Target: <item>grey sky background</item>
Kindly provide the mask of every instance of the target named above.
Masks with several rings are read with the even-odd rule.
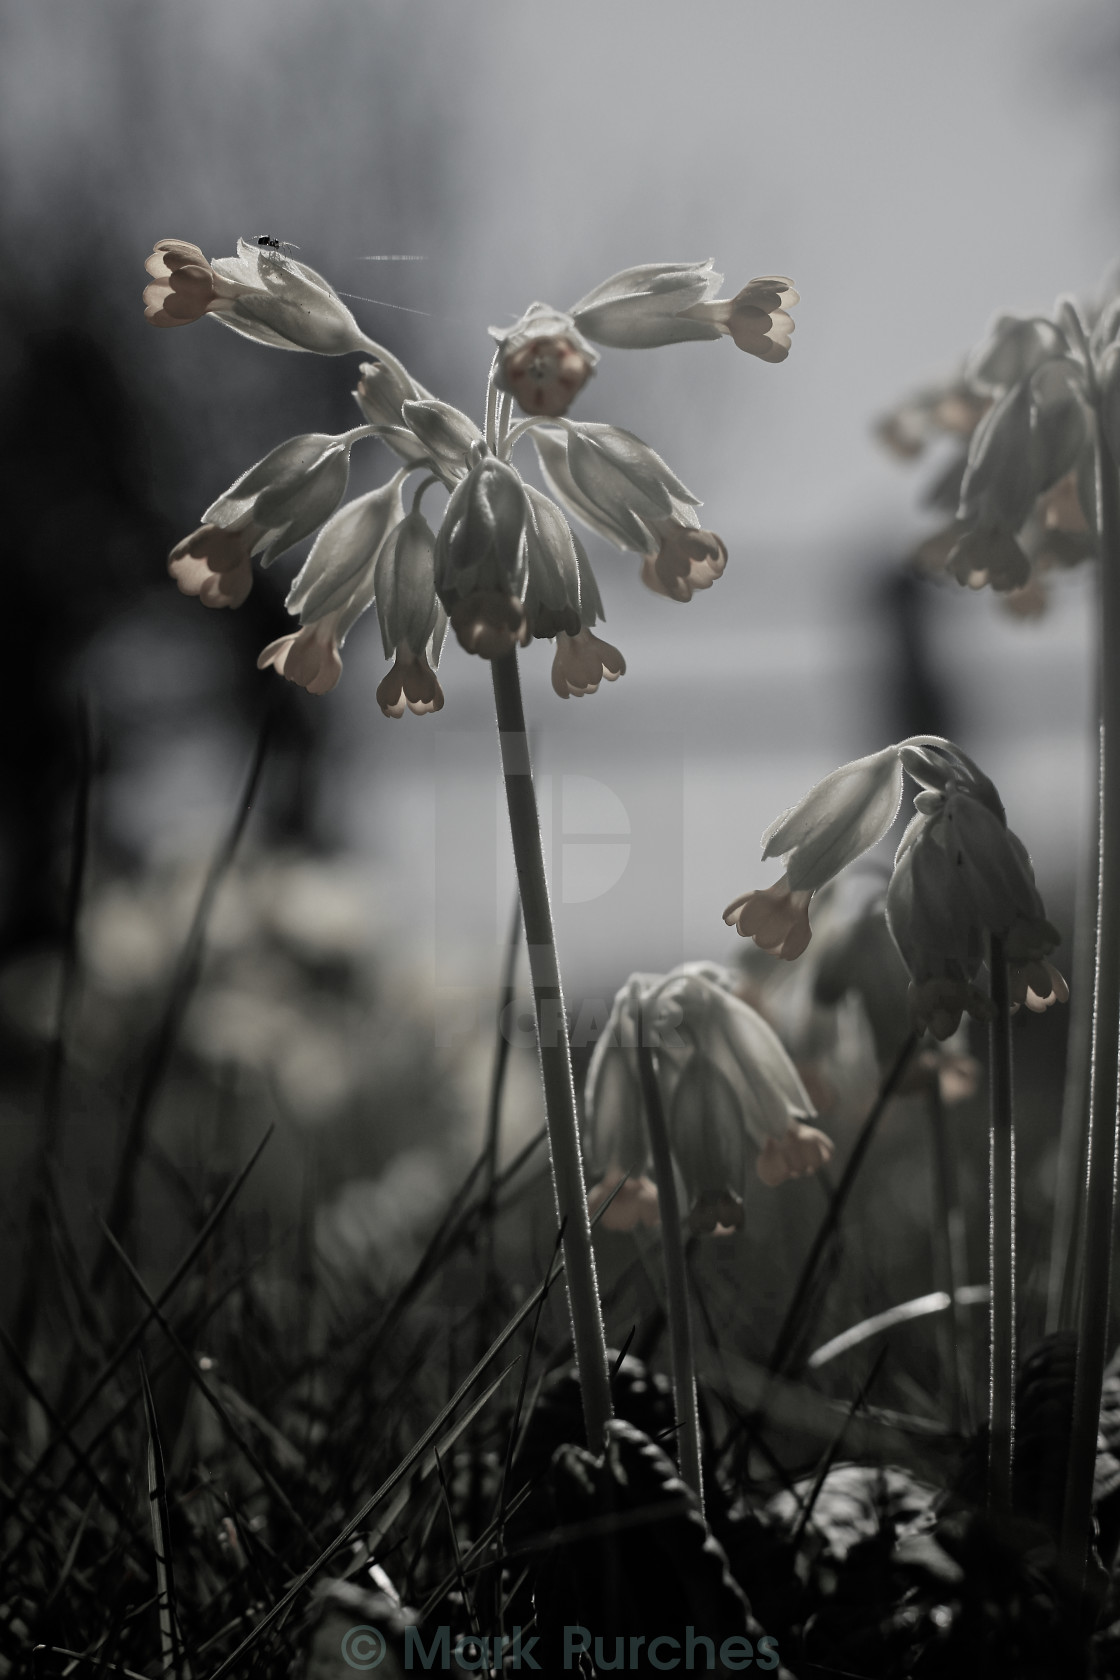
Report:
[[[478,413],[489,357],[485,326],[509,322],[535,297],[564,307],[612,271],[645,260],[714,257],[730,295],[755,274],[789,273],[803,296],[789,362],[766,367],[724,342],[606,355],[577,412],[630,427],[660,451],[701,498],[732,557],[724,580],[683,608],[642,592],[635,559],[589,543],[627,676],[594,697],[562,704],[550,694],[546,649],[530,650],[525,679],[555,842],[568,861],[556,908],[569,985],[617,984],[629,969],[735,951],[718,915],[727,898],[776,874],[756,861],[760,829],[834,763],[884,744],[880,681],[890,654],[867,605],[874,580],[930,522],[916,506],[923,476],[884,457],[870,435],[874,417],[913,387],[952,369],[999,309],[1047,309],[1062,290],[1092,290],[1116,255],[1118,32],[1104,0],[806,0],[791,13],[749,0],[524,0],[7,0],[0,81],[3,190],[26,263],[77,266],[91,224],[108,237],[89,275],[137,377],[163,382],[197,508],[289,431],[350,425],[353,364],[329,364],[305,419],[277,412],[297,359],[241,343],[211,324],[157,336],[140,319],[141,260],[155,238],[174,234],[221,256],[242,232],[288,238],[354,302],[358,318],[440,396]],[[511,886],[498,808],[486,669],[450,648],[442,671],[448,706],[438,718],[387,723],[372,705],[383,662],[372,616],[353,632],[331,714],[329,801],[341,832],[381,870],[391,908],[451,985],[490,969]],[[1070,874],[1086,798],[1089,578],[1073,575],[1046,620],[1024,627],[954,587],[936,597],[932,630],[966,745],[992,774],[1046,884]],[[212,826],[234,787],[243,745],[185,722],[180,740],[118,791],[130,824],[154,849]],[[158,682],[159,659],[122,659],[110,635],[98,666],[108,684]]]

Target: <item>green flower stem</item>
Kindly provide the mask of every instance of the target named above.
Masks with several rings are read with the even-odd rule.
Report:
[[[675,1406],[678,1430],[680,1476],[695,1494],[703,1512],[701,1444],[690,1312],[680,1214],[671,1152],[657,1072],[655,1051],[644,1043],[638,1047],[639,1074],[659,1202]]]
[[[1011,1509],[1013,1477],[1015,1361],[1015,1176],[1012,1083],[1011,1027],[1007,962],[1003,941],[993,935],[990,940],[989,960],[993,1014],[990,1032],[989,1094],[990,1098],[990,1214],[989,1237],[990,1327],[989,1424],[987,1502],[991,1510],[1007,1512]]]
[[[515,650],[491,662],[495,705],[520,898],[531,973],[557,1217],[563,1236],[566,1284],[589,1448],[601,1452],[612,1411],[605,1335],[598,1291],[584,1181],[578,1118],[568,1038],[516,654]]]
[[[1100,774],[1098,762],[1092,806],[1091,843],[1085,847],[1078,878],[1075,903],[1067,1051],[1056,1174],[1045,1327],[1047,1334],[1075,1327],[1080,1287],[1080,1250],[1083,1209],[1082,1188],[1085,1172],[1092,1034],[1096,927]],[[1099,717],[1099,699],[1093,711]]]
[[[1101,705],[1101,791],[1096,964],[1078,1335],[1073,1417],[1063,1519],[1062,1559],[1073,1587],[1079,1590],[1085,1579],[1090,1534],[1093,1479],[1107,1335],[1114,1224],[1117,1129],[1118,1065],[1120,1058],[1120,490],[1117,467],[1098,415],[1098,506],[1101,549],[1099,662]]]
[[[938,1330],[942,1368],[951,1387],[949,1420],[954,1431],[962,1430],[966,1388],[963,1369],[968,1343],[967,1313],[959,1298],[959,1290],[966,1281],[964,1229],[956,1167],[937,1071],[930,1076],[928,1095],[932,1155],[934,1216],[932,1230],[934,1286],[948,1294],[950,1309],[939,1317]]]

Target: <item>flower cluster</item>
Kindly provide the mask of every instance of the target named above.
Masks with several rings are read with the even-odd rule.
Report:
[[[917,559],[926,570],[944,570],[969,588],[991,585],[1023,613],[1037,612],[1045,602],[1045,572],[1072,565],[1097,553],[1096,490],[1098,427],[1114,459],[1120,450],[1120,294],[1113,293],[1084,311],[1067,298],[1059,301],[1052,317],[1000,316],[959,375],[906,401],[878,425],[879,438],[898,455],[915,457],[938,435],[950,435],[959,445],[954,459],[928,498],[953,515],[950,524],[919,548]]]
[[[770,953],[792,959],[803,953],[811,937],[808,909],[813,893],[885,836],[901,804],[904,769],[919,785],[914,816],[898,848],[886,900],[888,926],[910,976],[910,1008],[915,1021],[943,1040],[958,1028],[963,1011],[980,1020],[990,1015],[990,998],[974,983],[994,938],[1001,941],[1008,962],[1012,1003],[1040,1010],[1069,996],[1064,980],[1048,959],[1060,936],[1047,919],[1025,848],[1007,826],[1003,806],[992,783],[956,745],[933,737],[915,737],[833,771],[765,833],[763,857],[781,854],[787,871],[772,887],[743,895],[726,908],[724,920]]]
[[[614,275],[565,312],[536,302],[512,328],[490,330],[497,342],[487,393],[484,427],[424,389],[395,357],[366,337],[326,280],[281,250],[239,240],[237,257],[211,261],[187,241],[164,239],[147,260],[146,315],[157,327],[183,326],[206,316],[269,346],[330,355],[367,353],[353,394],[365,423],[337,435],[310,434],[289,439],[252,467],[204,512],[200,527],[173,549],[168,566],[181,590],[213,608],[240,606],[251,590],[253,557],[266,566],[304,537],[319,534],[285,601],[300,628],[265,647],[258,662],[317,695],[334,688],[342,672],[342,642],[357,619],[376,603],[389,671],[377,693],[386,716],[437,711],[444,703],[436,669],[448,624],[466,651],[494,660],[537,637],[555,642],[551,684],[560,698],[588,695],[626,671],[620,652],[593,633],[604,612],[591,565],[569,517],[641,559],[641,581],[665,598],[684,603],[720,578],[728,559],[722,540],[699,526],[696,498],[653,449],[622,427],[566,419],[566,409],[594,371],[599,345],[634,349],[725,336],[764,361],[780,362],[788,353],[796,291],[784,276],[753,280],[734,299],[720,299],[713,264],[651,264]],[[387,484],[343,506],[352,446],[378,437],[403,464]],[[531,436],[549,495],[526,484],[512,461],[515,445]],[[421,501],[434,486],[448,495],[437,529],[428,525]],[[422,475],[406,512],[402,488],[412,472]],[[512,424],[514,398],[527,417]]]
[[[691,1201],[690,1226],[695,1231],[736,1228],[743,1224],[743,1191],[748,1154],[753,1145],[758,1175],[769,1186],[816,1171],[832,1156],[831,1140],[809,1124],[816,1112],[789,1056],[769,1024],[735,994],[735,976],[714,964],[686,962],[666,975],[635,974],[618,992],[604,1034],[597,1042],[587,1077],[587,1110],[596,1154],[605,1162],[604,1178],[590,1198],[596,1206],[629,1174],[603,1218],[609,1229],[657,1223],[656,1191],[646,1175],[649,1153],[638,1063],[639,1045],[657,1051],[657,1069],[672,1154]]]

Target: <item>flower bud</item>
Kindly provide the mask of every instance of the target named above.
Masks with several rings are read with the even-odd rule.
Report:
[[[435,399],[405,401],[402,408],[404,422],[418,440],[425,455],[440,474],[454,482],[462,479],[470,467],[472,450],[484,442],[482,433],[469,417],[451,405]]]
[[[409,464],[419,464],[427,459],[427,450],[405,423],[402,411],[404,402],[429,399],[430,393],[409,375],[402,363],[381,349],[376,360],[360,364],[358,382],[353,396],[366,421],[378,427],[381,439]]]
[[[496,382],[501,389],[514,396],[525,414],[556,418],[563,414],[594,372],[600,356],[580,334],[571,316],[536,301],[511,329],[489,328],[499,347]]]
[[[463,647],[486,658],[500,657],[529,639],[530,630],[521,601],[526,581],[529,505],[524,487],[514,468],[486,453],[452,492],[435,543],[435,587]]]

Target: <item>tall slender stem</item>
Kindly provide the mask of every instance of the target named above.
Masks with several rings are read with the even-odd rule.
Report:
[[[661,1216],[662,1246],[681,1477],[694,1492],[703,1511],[701,1445],[690,1312],[680,1214],[672,1157],[659,1084],[655,1050],[643,1042],[638,1048],[639,1073]]]
[[[989,1094],[990,1098],[990,1222],[989,1226],[990,1334],[989,1419],[987,1504],[994,1511],[1010,1511],[1012,1500],[1014,1443],[1015,1331],[1015,1164],[1012,1086],[1011,1025],[1006,951],[1002,939],[991,935],[989,959],[993,1016],[990,1032]]]
[[[601,1451],[612,1410],[604,1326],[600,1307],[585,1190],[573,1074],[518,669],[516,650],[491,661],[495,705],[514,854],[532,982],[557,1217],[562,1232],[566,1284],[589,1448]]]
[[[1045,1328],[1047,1334],[1074,1326],[1080,1289],[1080,1257],[1086,1153],[1092,1032],[1100,814],[1099,810],[1100,772],[1098,761],[1092,800],[1091,837],[1084,847],[1075,896],[1069,1027],[1056,1174]],[[1099,696],[1094,705],[1094,714],[1099,717]]]
[[[1108,1322],[1116,1183],[1118,1067],[1120,1060],[1120,489],[1116,464],[1098,410],[1098,508],[1101,551],[1100,568],[1099,657],[1101,708],[1101,789],[1096,962],[1079,1317],[1074,1403],[1062,1536],[1062,1559],[1075,1589],[1084,1583],[1090,1534],[1092,1491]]]
[[[934,1286],[949,1295],[950,1311],[939,1316],[938,1331],[943,1371],[951,1384],[950,1415],[952,1429],[960,1431],[966,1407],[963,1367],[968,1343],[967,1323],[958,1292],[966,1280],[963,1222],[959,1198],[959,1188],[938,1073],[933,1071],[928,1089],[934,1206],[933,1233]]]

